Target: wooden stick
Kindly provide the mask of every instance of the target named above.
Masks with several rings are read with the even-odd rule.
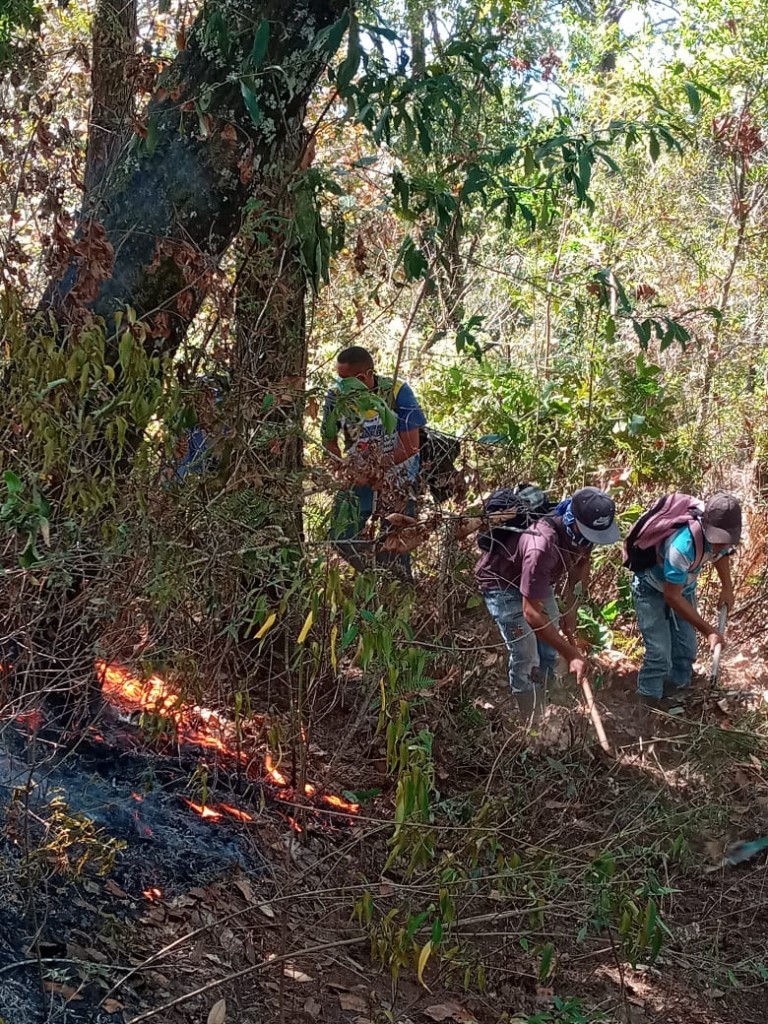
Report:
[[[588,710],[599,741],[603,750],[610,755],[612,755],[612,749],[609,742],[598,710],[594,702],[594,698],[590,684],[588,680],[584,678],[581,683]]]

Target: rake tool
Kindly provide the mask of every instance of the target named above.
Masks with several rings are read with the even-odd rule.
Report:
[[[712,666],[710,678],[710,686],[714,688],[717,684],[719,672],[722,649],[722,644],[718,643],[715,647],[713,654]],[[718,632],[722,637],[726,627],[728,611],[728,607],[724,604],[720,609],[719,616]]]

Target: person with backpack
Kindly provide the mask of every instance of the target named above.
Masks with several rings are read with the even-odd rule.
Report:
[[[593,546],[614,543],[620,539],[613,500],[605,493],[593,487],[582,488],[552,509],[543,492],[528,486],[514,490],[502,489],[492,493],[484,508],[485,531],[477,537],[482,553],[476,567],[476,579],[488,609],[498,627],[509,654],[508,669],[509,684],[522,717],[533,723],[544,709],[544,683],[554,674],[558,654],[562,655],[580,684],[586,678],[587,662],[584,654],[575,644],[576,609],[579,593],[586,594]],[[565,612],[560,615],[555,590],[563,579]]]
[[[396,381],[376,374],[372,354],[362,347],[354,346],[340,352],[337,357],[337,381],[326,396],[321,431],[324,446],[337,462],[346,485],[337,495],[334,503],[330,536],[337,551],[359,572],[370,567],[372,553],[377,564],[397,564],[405,578],[412,577],[410,554],[395,555],[383,550],[375,551],[375,545],[360,538],[373,512],[400,512],[409,516],[415,516],[420,462],[420,430],[426,426],[426,418],[411,387],[404,381]],[[344,441],[343,457],[339,443],[340,436]],[[382,533],[386,535],[387,525],[383,522]]]
[[[731,576],[731,556],[740,540],[742,528],[742,511],[738,499],[730,494],[718,493],[705,502],[687,494],[673,493],[658,500],[638,521],[626,538],[624,563],[633,573],[631,587],[639,627],[645,646],[644,658],[638,677],[637,691],[641,708],[659,708],[663,698],[684,699],[690,689],[693,667],[697,652],[696,631],[706,637],[712,650],[724,641],[719,628],[705,620],[697,611],[696,592],[700,572],[705,565],[713,564],[722,586],[718,606],[733,607],[733,588]]]

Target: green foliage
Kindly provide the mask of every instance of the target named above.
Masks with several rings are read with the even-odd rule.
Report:
[[[42,13],[41,8],[35,0],[3,0],[0,4],[0,69],[14,58],[14,41],[19,33],[33,30],[38,24]]]
[[[486,432],[475,449],[479,457],[492,461],[504,453],[523,475],[557,485],[578,464],[589,474],[605,464],[619,471],[625,466],[635,482],[690,470],[689,457],[677,437],[680,408],[679,386],[664,378],[660,366],[646,362],[642,355],[623,361],[594,357],[591,367],[581,368],[574,355],[558,357],[547,380],[527,369],[492,357],[478,364],[466,363],[449,367],[428,380],[423,390],[438,422],[449,429],[462,431],[470,409],[473,419],[482,421]]]

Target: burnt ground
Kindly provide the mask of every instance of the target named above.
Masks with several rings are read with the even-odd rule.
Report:
[[[598,703],[618,758],[608,758],[597,748],[585,714],[567,685],[552,694],[555,703],[537,736],[522,735],[510,714],[501,651],[481,615],[453,638],[461,652],[436,660],[436,684],[412,697],[414,727],[432,727],[436,768],[430,820],[420,832],[431,840],[430,855],[410,873],[405,857],[385,867],[396,793],[386,770],[384,740],[361,702],[369,687],[354,671],[318,701],[308,777],[330,791],[370,791],[355,819],[318,819],[312,808],[295,809],[305,831],[298,835],[267,785],[243,787],[228,768],[217,772],[209,753],[208,797],[249,809],[251,822],[202,819],[182,801],[201,793],[193,756],[143,747],[83,740],[62,752],[54,740],[6,726],[0,748],[0,801],[5,807],[0,853],[0,1018],[6,1024],[136,1022],[289,1022],[554,1021],[758,1023],[765,1021],[768,935],[766,853],[738,867],[717,867],[727,841],[768,835],[767,650],[744,641],[725,656],[720,692],[708,693],[702,671],[696,697],[682,713],[656,716],[650,736],[640,738],[632,703],[634,664],[623,655],[605,654]],[[416,958],[432,932],[441,892],[450,893],[453,914],[439,953],[429,956],[419,985]],[[375,950],[365,927],[365,892],[377,928]],[[646,939],[660,935],[655,958]]]

